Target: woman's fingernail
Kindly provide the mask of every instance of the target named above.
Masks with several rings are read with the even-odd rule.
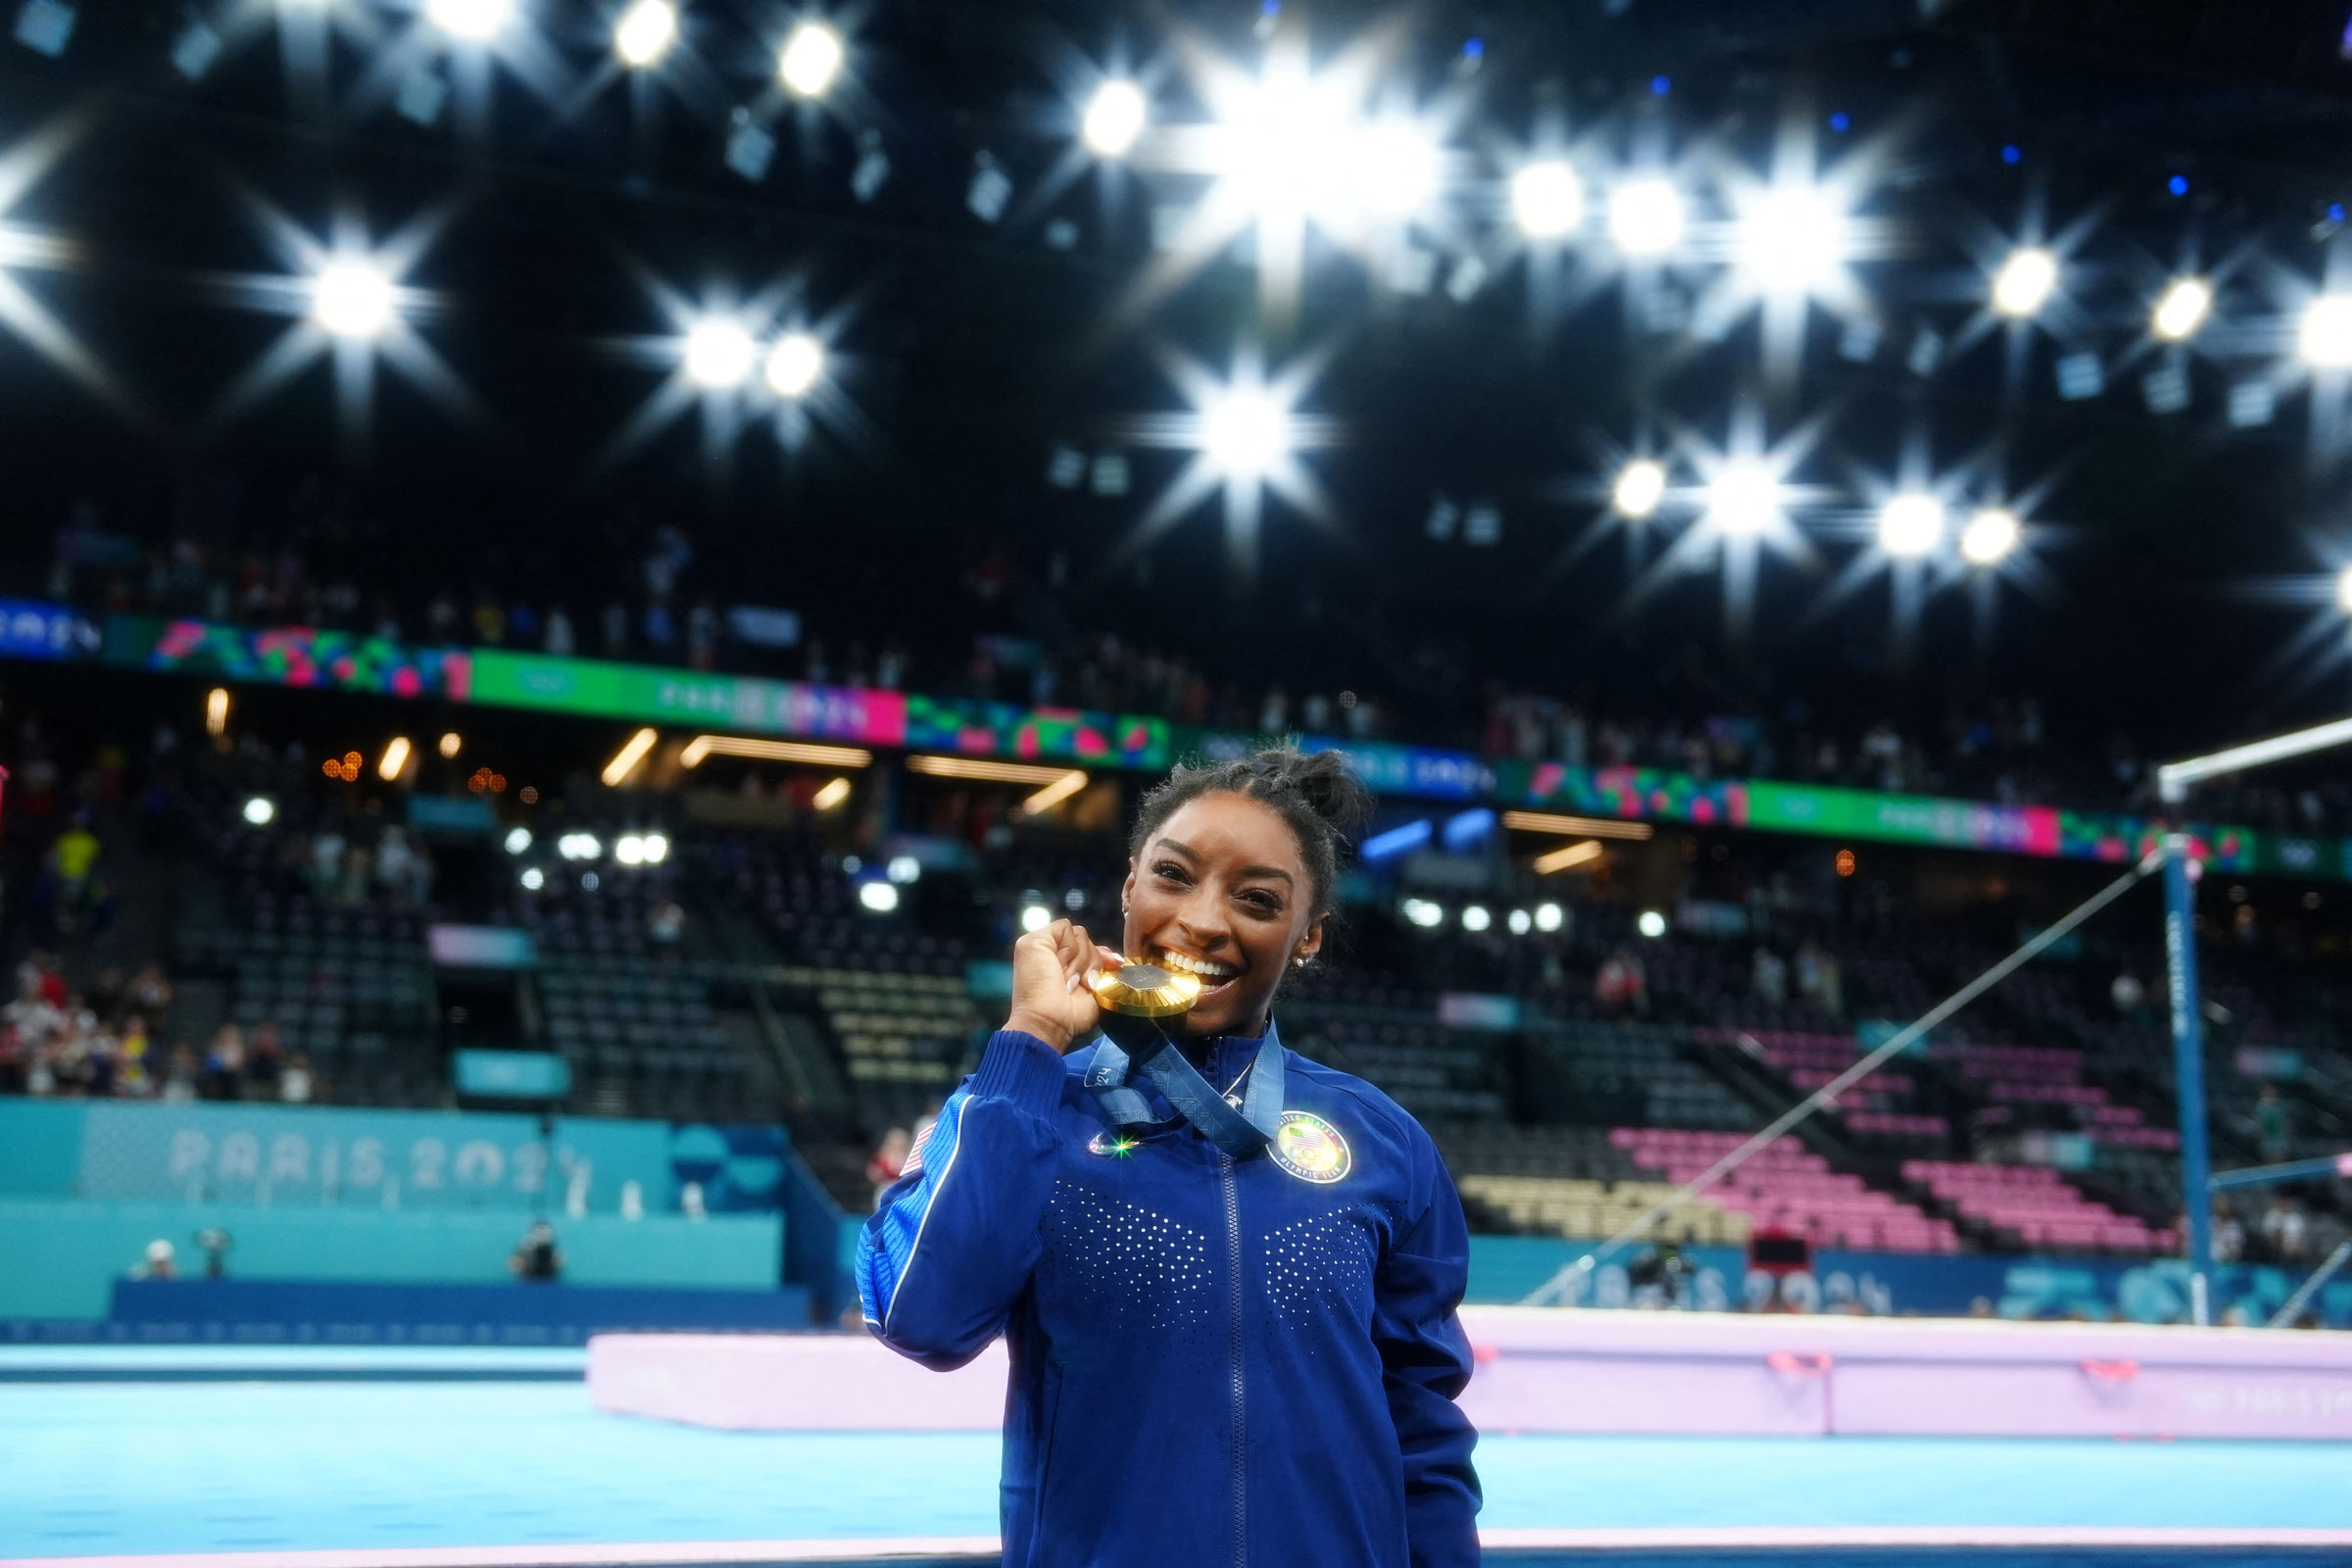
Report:
[[[1065,991],[1069,993],[1074,993],[1080,985],[1082,977],[1076,974],[1072,974],[1067,977]]]

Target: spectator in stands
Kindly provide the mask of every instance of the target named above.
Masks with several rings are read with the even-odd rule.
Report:
[[[2144,1020],[2145,990],[2138,978],[2127,970],[2117,974],[2110,986],[2110,1000],[2118,1015],[2129,1022],[2137,1023]]]
[[[127,1003],[149,1019],[162,1019],[169,1010],[172,998],[172,988],[162,966],[151,961],[139,969],[130,980],[126,993]]]
[[[395,901],[410,902],[415,891],[415,875],[417,858],[410,847],[405,830],[396,824],[384,828],[376,850],[374,879],[380,891]]]
[[[674,898],[662,897],[654,904],[647,913],[647,937],[659,956],[674,956],[681,946],[687,916],[681,905]]]
[[[887,1131],[867,1163],[865,1174],[874,1191],[875,1204],[878,1209],[884,1195],[903,1173],[912,1145],[910,1136],[906,1128],[894,1127]]]
[[[233,1022],[223,1022],[220,1027],[205,1057],[197,1085],[197,1094],[201,1099],[218,1101],[234,1100],[240,1096],[245,1059],[245,1047],[242,1032]]]
[[[2211,1223],[2211,1244],[2216,1263],[2235,1263],[2243,1257],[2246,1239],[2245,1231],[2227,1196],[2217,1196],[2213,1201]],[[2186,1227],[2184,1222],[2178,1227],[2180,1235],[2186,1236]]]
[[[167,1072],[159,1091],[160,1098],[168,1102],[183,1103],[199,1099],[201,1079],[201,1063],[194,1050],[184,1041],[175,1042],[171,1055]]]
[[[146,1245],[141,1262],[132,1268],[130,1277],[136,1280],[170,1280],[176,1277],[175,1250],[172,1243],[167,1239],[157,1238]]]
[[[1598,967],[1594,977],[1593,994],[1596,1006],[1602,1016],[1646,1016],[1648,1009],[1646,979],[1641,959],[1628,948],[1621,945],[1613,950]]]
[[[309,1055],[304,1052],[298,1051],[292,1054],[278,1079],[278,1099],[284,1103],[307,1103],[321,1098]]]
[[[2261,1091],[2254,1111],[2257,1144],[2262,1158],[2267,1162],[2283,1162],[2291,1157],[2292,1139],[2287,1107],[2276,1084],[2266,1084]]]
[[[522,1282],[553,1283],[561,1278],[563,1258],[552,1225],[543,1219],[532,1223],[509,1258],[510,1271]]]
[[[2305,1262],[2308,1251],[2309,1226],[2298,1198],[2290,1192],[2281,1192],[2275,1197],[2261,1223],[2261,1232],[2271,1251],[2279,1263],[2291,1265]]]
[[[152,1080],[151,1046],[146,1019],[143,1014],[132,1013],[125,1016],[115,1043],[115,1071],[114,1094],[131,1098],[146,1098],[154,1095],[156,1087]]]
[[[110,908],[100,873],[101,843],[90,825],[87,812],[76,812],[44,858],[42,879],[35,892],[35,904],[43,909],[46,924],[61,933],[102,928]]]
[[[339,829],[330,825],[314,836],[309,847],[309,875],[314,891],[321,898],[332,896],[340,879],[346,840]]]
[[[1754,950],[1751,962],[1751,990],[1760,1002],[1777,1008],[1786,1003],[1788,994],[1788,964],[1767,945],[1758,945]]]
[[[253,1099],[276,1099],[285,1054],[278,1022],[273,1018],[264,1018],[257,1025],[247,1045],[243,1077],[245,1090]]]
[[[1809,938],[1800,947],[1795,957],[1794,972],[1796,990],[1799,997],[1833,1018],[1842,1017],[1843,1007],[1841,972],[1837,959],[1833,954]]]

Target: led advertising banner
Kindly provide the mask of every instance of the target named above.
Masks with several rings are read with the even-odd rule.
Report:
[[[468,699],[470,653],[458,649],[419,649],[362,633],[305,627],[246,628],[192,619],[164,620],[142,616],[111,615],[105,635],[105,661],[164,672],[287,687],[354,691],[403,698]]]
[[[1057,709],[1027,709],[1008,704],[909,696],[906,700],[906,728],[900,744],[918,751],[950,751],[971,756],[1054,761],[1065,760],[1154,770],[1168,766],[1173,758],[1169,723],[1160,718]]]
[[[1751,826],[1750,785],[1741,781],[1705,779],[1662,769],[1618,766],[1594,769],[1550,762],[1517,762],[1497,764],[1497,793],[1512,803],[1588,814],[1735,827]]]
[[[101,650],[101,636],[92,622],[78,612],[49,604],[0,598],[0,657],[43,661],[82,659],[96,656]]]
[[[1351,770],[1376,794],[1448,800],[1473,800],[1487,797],[1495,787],[1495,775],[1484,759],[1467,753],[1308,733],[1294,738],[1305,752],[1341,751],[1348,757]],[[1172,731],[1173,760],[1229,760],[1243,757],[1276,739],[1245,733],[1184,727]]]
[[[671,724],[693,724],[761,734],[976,756],[1096,762],[1106,766],[1164,767],[1170,755],[1167,721],[1156,718],[925,697],[876,689],[826,686],[590,660],[480,650],[474,654],[471,702]]]

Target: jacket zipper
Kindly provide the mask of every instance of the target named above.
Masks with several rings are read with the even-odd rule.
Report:
[[[1237,1568],[1247,1568],[1247,1433],[1244,1374],[1244,1291],[1236,1163],[1230,1155],[1221,1155],[1223,1195],[1228,1237],[1228,1264],[1232,1284],[1231,1353],[1231,1397],[1234,1455],[1234,1562]]]

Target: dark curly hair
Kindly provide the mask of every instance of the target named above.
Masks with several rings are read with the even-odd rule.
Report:
[[[1130,857],[1140,857],[1148,841],[1179,808],[1206,795],[1231,793],[1263,803],[1280,814],[1295,836],[1312,886],[1312,911],[1318,917],[1332,910],[1339,863],[1352,832],[1370,815],[1372,797],[1337,750],[1306,754],[1290,745],[1266,748],[1229,761],[1179,765],[1144,797],[1130,842]]]

